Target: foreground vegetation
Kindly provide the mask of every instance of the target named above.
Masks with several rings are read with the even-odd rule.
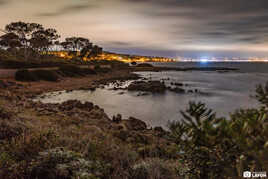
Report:
[[[230,119],[217,118],[215,113],[211,110],[206,108],[205,104],[199,103],[190,103],[189,107],[184,113],[182,111],[183,119],[179,121],[170,123],[171,136],[178,146],[178,149],[182,152],[180,161],[182,162],[182,166],[188,166],[181,171],[180,175],[184,177],[197,178],[234,178],[241,177],[243,171],[268,171],[268,120],[267,116],[268,104],[268,85],[264,86],[258,86],[256,92],[257,93],[256,97],[262,106],[257,109],[241,109],[231,114]]]
[[[243,171],[268,171],[268,123],[267,119],[268,101],[268,86],[259,86],[256,91],[256,98],[260,101],[261,107],[254,109],[242,109],[231,114],[230,119],[218,118],[214,112],[206,108],[205,104],[191,102],[188,109],[182,113],[183,119],[169,123],[169,133],[160,127],[148,130],[145,123],[134,118],[123,120],[120,115],[110,119],[101,108],[90,103],[83,104],[77,101],[68,101],[63,104],[45,104],[31,102],[22,94],[17,93],[15,89],[24,87],[14,84],[1,82],[0,99],[0,178],[87,178],[91,179],[122,178],[138,179],[195,178],[240,178]]]
[[[82,104],[78,101],[68,101],[63,104],[48,104],[34,103],[27,97],[25,85],[12,82],[0,81],[0,178],[8,179],[19,178],[53,178],[124,179],[156,179],[195,178],[200,179],[213,178],[240,178],[243,171],[268,171],[268,86],[258,86],[256,92],[256,98],[260,103],[261,107],[253,109],[240,109],[230,115],[230,119],[218,118],[212,110],[206,108],[205,104],[191,102],[188,109],[182,113],[183,118],[169,123],[169,131],[164,131],[160,126],[149,130],[145,123],[135,118],[124,120],[120,114],[111,119],[105,114],[104,110],[91,103]],[[6,26],[7,34],[0,37],[0,64],[3,68],[23,68],[16,73],[16,79],[20,81],[37,81],[41,80],[56,81],[64,77],[80,77],[90,75],[100,74],[127,67],[124,63],[116,61],[94,61],[86,62],[82,60],[83,56],[95,56],[102,50],[98,47],[93,45],[86,39],[76,37],[66,38],[64,42],[56,42],[59,37],[55,29],[45,29],[39,24],[17,22]],[[59,45],[78,56],[69,61],[48,54],[52,48]],[[54,70],[49,69],[27,70],[23,69],[30,67],[58,67]],[[94,69],[86,68],[81,68],[81,65],[94,65]],[[148,64],[136,65],[143,68],[153,68]],[[112,68],[102,68],[101,65],[110,65]],[[23,93],[16,90],[22,88]],[[80,56],[76,52],[80,50]]]

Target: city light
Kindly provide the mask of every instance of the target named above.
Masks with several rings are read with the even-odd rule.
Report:
[[[86,61],[95,60],[115,60],[124,62],[128,63],[133,62],[141,62],[139,63],[146,62],[174,62],[175,60],[170,58],[162,57],[157,57],[143,56],[135,55],[119,54],[107,52],[103,52],[103,53],[99,55],[96,57],[85,57],[82,59]],[[55,55],[62,58],[67,59],[71,59],[77,57],[74,55],[70,55],[69,52],[65,51],[51,51],[53,52],[49,52],[49,54]],[[79,52],[76,54],[79,55]]]

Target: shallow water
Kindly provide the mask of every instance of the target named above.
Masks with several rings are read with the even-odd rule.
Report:
[[[196,71],[192,72],[186,72],[171,71],[167,72],[141,72],[137,73],[145,77],[154,80],[159,80],[165,78],[171,79],[164,82],[168,85],[172,82],[178,82],[186,84],[185,89],[198,89],[202,94],[193,93],[179,94],[167,91],[163,94],[151,94],[144,96],[138,96],[139,92],[129,92],[122,90],[110,90],[108,86],[104,89],[98,89],[94,92],[88,91],[59,92],[49,93],[42,100],[41,98],[37,99],[45,103],[57,103],[72,99],[77,99],[83,101],[90,101],[104,109],[107,114],[111,117],[119,113],[126,117],[133,116],[146,122],[150,126],[161,126],[166,127],[168,121],[177,120],[181,119],[180,110],[185,110],[190,100],[191,101],[200,101],[205,102],[208,106],[216,111],[218,116],[228,116],[229,113],[239,108],[247,108],[256,107],[258,104],[256,100],[249,95],[254,95],[255,88],[257,84],[264,84],[268,78],[268,73],[262,73],[250,72],[252,73],[236,72],[221,73],[215,72],[200,72]]]

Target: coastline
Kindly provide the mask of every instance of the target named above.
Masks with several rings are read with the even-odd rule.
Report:
[[[101,153],[101,156],[108,160],[112,156],[117,156],[114,160],[119,160],[118,151],[129,152],[135,152],[137,156],[136,160],[146,159],[155,157],[170,160],[169,165],[175,164],[173,160],[178,158],[175,151],[176,147],[174,143],[163,137],[169,133],[160,127],[148,128],[145,122],[135,118],[135,116],[123,120],[120,114],[110,119],[105,112],[105,110],[94,104],[89,102],[83,104],[76,100],[68,101],[62,104],[43,104],[40,102],[33,102],[32,98],[43,93],[60,90],[74,90],[84,88],[95,88],[103,84],[118,80],[138,79],[138,75],[132,74],[130,70],[119,70],[100,75],[93,75],[80,78],[64,78],[57,82],[47,82],[43,81],[37,82],[18,82],[8,79],[1,80],[0,97],[0,102],[1,106],[0,115],[4,120],[0,125],[0,140],[12,140],[16,141],[16,146],[22,146],[27,148],[27,158],[33,158],[26,162],[31,162],[31,166],[38,165],[37,163],[42,161],[42,159],[36,159],[36,155],[42,158],[41,151],[58,150],[57,147],[61,147],[63,150],[83,153],[82,151],[87,150],[88,144],[92,142],[99,147],[98,150],[112,150],[108,147],[117,146],[115,150],[109,154]],[[50,131],[55,135],[49,145],[44,141],[50,141],[49,136],[45,136],[37,140],[43,141],[42,147],[34,145],[30,139]],[[6,144],[11,153],[17,150],[23,154],[25,151],[21,151],[10,144]],[[4,168],[0,173],[0,177],[8,173],[9,168]],[[26,137],[29,141],[21,140]],[[100,143],[106,143],[105,147]],[[20,162],[14,162],[19,164],[16,166],[19,167]]]

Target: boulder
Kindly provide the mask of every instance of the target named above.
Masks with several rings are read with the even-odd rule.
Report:
[[[83,110],[90,111],[92,110],[94,106],[93,103],[89,102],[85,102],[84,104],[77,100],[70,100],[65,102],[64,102],[60,105],[59,109],[63,111],[69,111],[75,108],[81,109]]]
[[[177,87],[175,88],[170,88],[170,91],[172,91],[176,93],[185,93],[186,92],[185,89]]]
[[[146,130],[147,128],[147,127],[146,123],[138,119],[131,117],[127,120],[126,121],[126,125],[127,129],[132,130]]]
[[[114,115],[112,121],[116,123],[120,123],[122,120],[122,115],[121,114],[117,114],[115,117]]]
[[[166,88],[165,84],[160,82],[161,81],[147,81],[149,82],[141,81],[135,81],[133,82],[129,85],[127,89],[130,91],[143,91],[155,93],[161,93],[165,92]]]

